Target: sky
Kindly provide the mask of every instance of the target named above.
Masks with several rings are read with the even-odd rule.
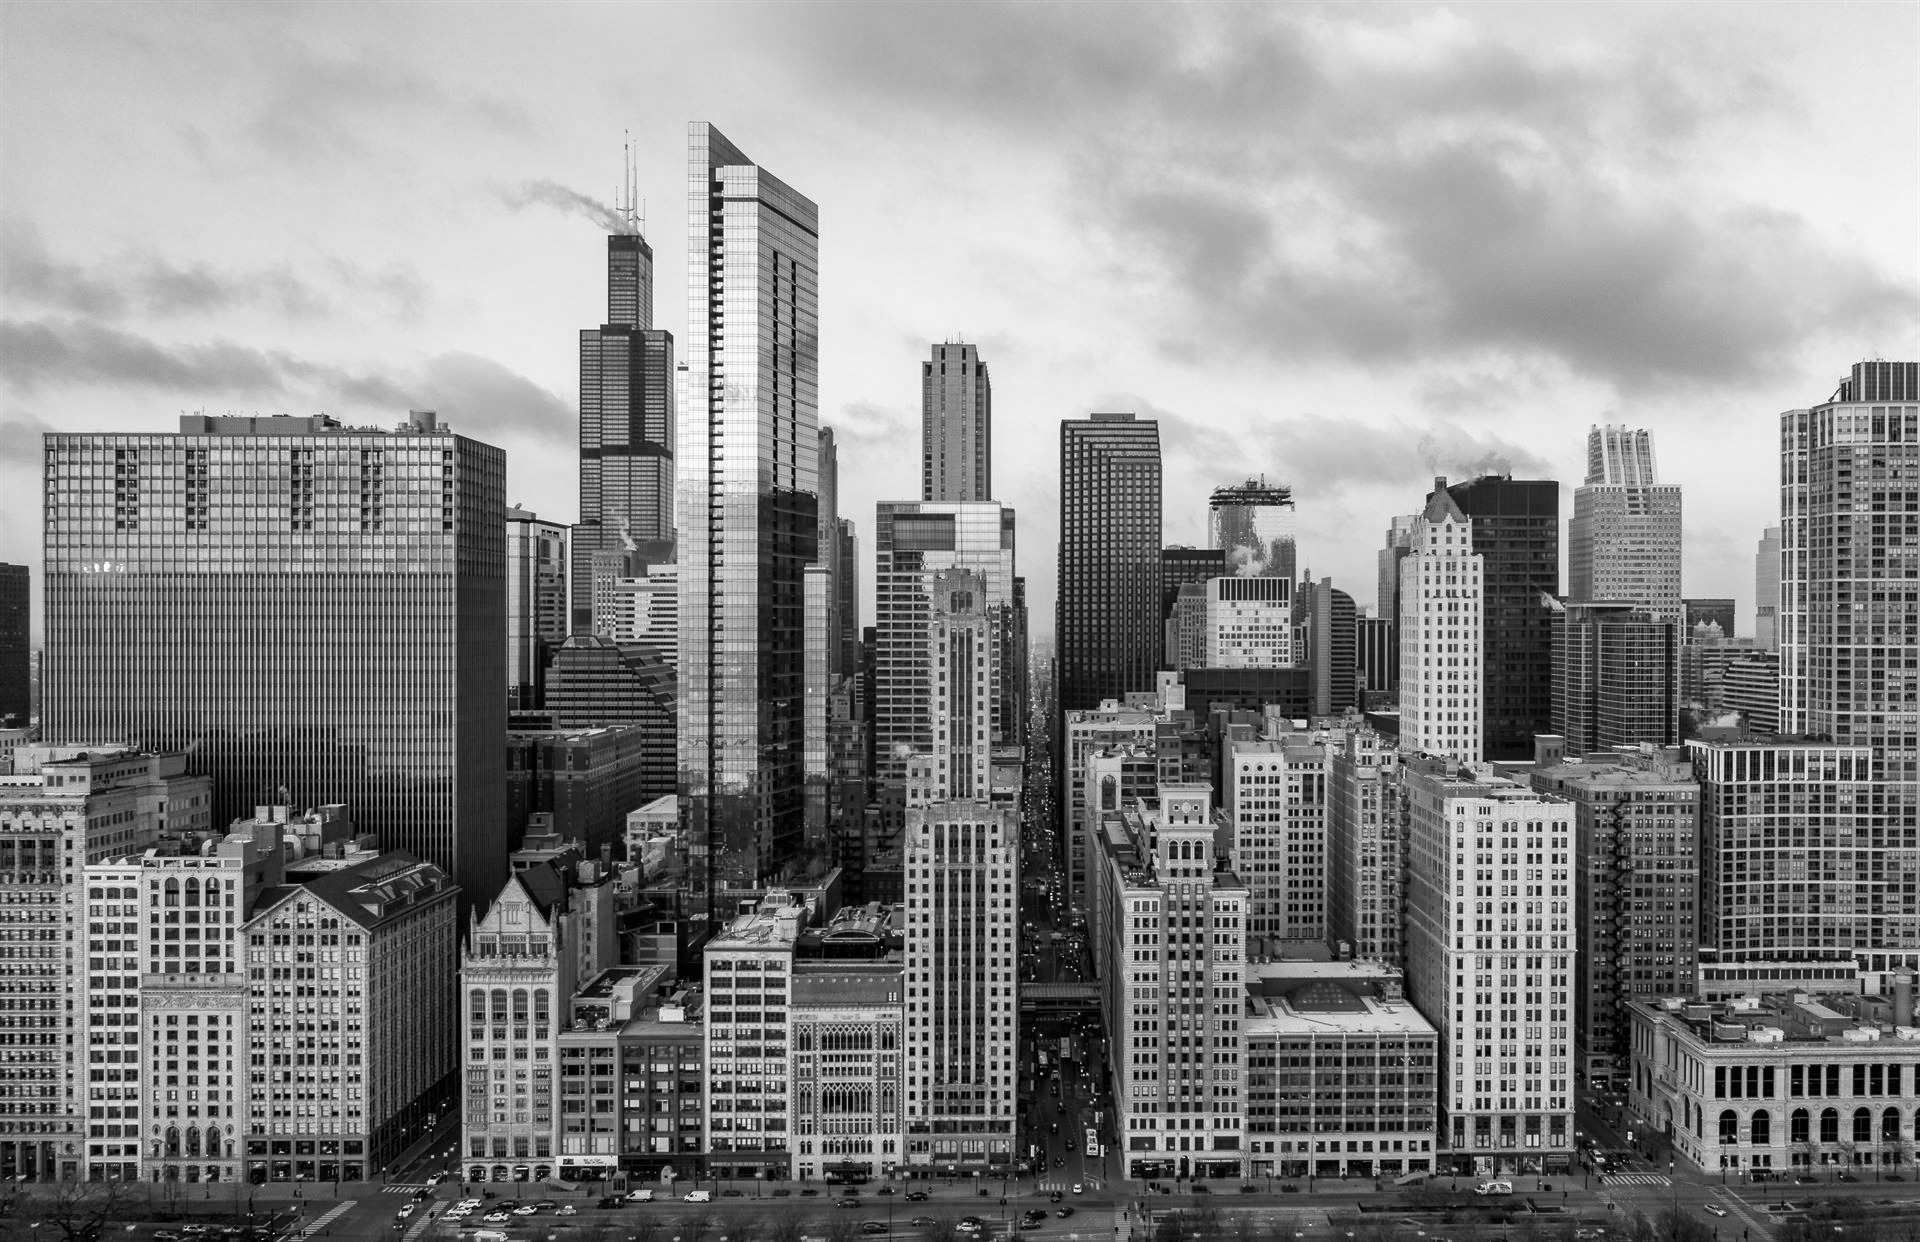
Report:
[[[604,317],[605,225],[630,140],[656,264],[656,325],[685,335],[686,123],[707,120],[821,210],[820,417],[840,443],[841,508],[861,536],[864,609],[870,619],[874,503],[918,497],[919,366],[934,341],[976,342],[993,376],[995,497],[1015,506],[1035,636],[1052,633],[1060,419],[1119,409],[1159,420],[1164,459],[1163,542],[1204,546],[1207,493],[1257,475],[1295,489],[1301,567],[1374,604],[1376,550],[1393,515],[1418,510],[1435,475],[1558,478],[1569,516],[1591,425],[1611,421],[1652,429],[1663,479],[1685,489],[1685,594],[1737,598],[1740,633],[1751,634],[1755,542],[1777,518],[1778,413],[1824,401],[1856,360],[1920,356],[1920,5],[1905,4],[759,4],[0,4],[0,561],[40,563],[41,431],[173,430],[182,411],[325,414],[388,427],[417,407],[508,451],[509,499],[562,522],[576,517],[577,332]]]

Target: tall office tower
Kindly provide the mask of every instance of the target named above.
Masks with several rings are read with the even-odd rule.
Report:
[[[825,565],[808,565],[804,571],[805,693],[803,716],[803,776],[805,783],[805,840],[809,849],[825,847],[832,810],[832,777],[830,759],[830,719],[833,690],[831,663],[834,595],[831,570]]]
[[[1731,598],[1699,598],[1682,600],[1683,621],[1682,641],[1692,641],[1705,638],[1735,638],[1735,623],[1736,601]]]
[[[1003,735],[1006,744],[1024,749],[1028,745],[1031,723],[1029,656],[1030,636],[1025,577],[1016,575],[1013,584],[1013,600],[1008,610],[1008,624],[1003,628],[1001,661],[1004,692],[1002,702]]]
[[[689,130],[689,328],[682,370],[676,508],[681,572],[679,642],[681,804],[691,838],[708,842],[708,881],[774,876],[798,851],[803,839],[804,568],[818,560],[818,238],[816,205],[752,161],[709,124],[694,121]]]
[[[1061,528],[1056,613],[1059,708],[1064,711],[1097,708],[1102,700],[1152,689],[1165,646],[1161,617],[1161,461],[1157,423],[1128,413],[1093,413],[1085,419],[1061,421]]]
[[[674,792],[677,784],[677,684],[674,670],[655,649],[645,646],[623,646],[593,635],[573,635],[555,652],[549,674],[547,704],[555,729],[565,731],[589,730],[631,725],[641,729],[641,793],[646,799]],[[704,858],[704,840],[689,843]],[[516,836],[525,825],[511,825]]]
[[[839,612],[843,595],[836,587],[842,572],[838,506],[839,465],[835,433],[831,427],[821,426],[818,433],[817,544],[818,552],[816,564],[826,570],[828,591],[823,599],[825,624],[823,635],[839,635],[843,628]],[[841,676],[839,643],[835,641],[825,653],[826,669],[829,678]]]
[[[1359,703],[1356,690],[1357,637],[1355,605],[1350,595],[1334,587],[1331,579],[1312,580],[1310,573],[1300,582],[1293,606],[1295,662],[1310,668],[1314,716],[1336,716]]]
[[[1463,513],[1441,478],[1414,526],[1407,555],[1401,561],[1399,637],[1400,749],[1476,762],[1482,755],[1482,625],[1483,557],[1476,551],[1474,523]]]
[[[1630,1062],[1628,1003],[1639,998],[1693,995],[1699,940],[1699,788],[1683,750],[1665,748],[1589,757],[1582,761],[1535,768],[1530,779],[1534,790],[1568,800],[1574,806],[1574,908],[1577,918],[1573,1028],[1578,1065],[1590,1085],[1623,1080]]]
[[[931,747],[909,762],[908,807],[934,802],[994,800],[993,751],[1004,694],[1001,631],[1006,621],[1006,610],[987,606],[983,578],[967,569],[947,569],[934,575],[926,650],[930,661],[927,681]]]
[[[909,1167],[1005,1175],[1013,1170],[1018,1109],[1019,1006],[1017,1002],[1020,871],[1017,808],[962,798],[908,809],[905,839],[906,897],[905,978],[908,1013],[904,1047],[906,1156]]]
[[[1441,760],[1409,759],[1402,770],[1408,806],[1406,940],[1408,997],[1441,1034],[1441,1135],[1447,1150],[1443,1166],[1464,1173],[1566,1173],[1572,1168],[1574,1094],[1571,992],[1576,952],[1573,908],[1573,807],[1566,802]],[[1526,884],[1498,884],[1524,872]]]
[[[1678,626],[1633,604],[1577,603],[1556,604],[1553,627],[1553,733],[1565,738],[1567,753],[1578,756],[1626,745],[1673,746],[1679,744],[1680,636]]]
[[[1199,549],[1177,545],[1161,549],[1161,621],[1166,633],[1163,668],[1183,668],[1179,660],[1179,633],[1176,629],[1175,614],[1180,591],[1188,584],[1202,585],[1211,578],[1227,576],[1226,551],[1217,548]]]
[[[1760,647],[1769,650],[1778,650],[1777,616],[1780,597],[1781,569],[1781,529],[1777,525],[1765,528],[1757,548],[1755,562],[1755,637]]]
[[[1920,363],[1862,362],[1826,404],[1782,414],[1782,571],[1780,587],[1781,731],[1881,749],[1881,776],[1900,783],[1920,780],[1920,716],[1902,706],[1920,697],[1920,586],[1909,576],[1919,569],[1909,548],[1920,532],[1920,493],[1909,485],[1920,469]]]
[[[905,779],[908,756],[932,754],[935,742],[935,724],[931,712],[934,665],[931,647],[936,581],[944,570],[965,570],[978,578],[978,605],[1002,618],[1013,602],[1016,522],[1014,510],[997,502],[886,501],[877,505],[875,583],[877,645],[874,671],[875,767],[878,782],[897,785]],[[1007,724],[996,714],[997,732]]]
[[[835,638],[840,648],[835,658],[835,667],[840,676],[851,677],[859,675],[862,663],[860,653],[860,605],[859,546],[855,525],[851,519],[842,518],[837,522],[835,536],[838,547],[838,559],[834,587],[838,598],[836,614],[840,629]]]
[[[29,568],[25,566],[0,563],[0,727],[24,727],[31,718],[31,601]]]
[[[953,342],[933,345],[931,359],[922,363],[922,415],[923,501],[986,501],[992,499],[991,468],[991,386],[987,367],[974,345]]]
[[[1419,515],[1401,515],[1393,518],[1385,535],[1384,545],[1377,555],[1378,582],[1377,587],[1376,612],[1382,619],[1395,620],[1400,614],[1400,562],[1412,549],[1414,528]]]
[[[91,993],[105,988],[103,977],[78,970],[80,960],[55,947],[85,923],[83,865],[136,853],[156,844],[165,829],[193,835],[211,828],[211,794],[207,777],[186,775],[187,758],[180,754],[152,755],[96,749],[42,762],[39,781],[17,776],[0,786],[0,887],[6,894],[8,932],[0,947],[0,977],[5,977],[7,1017],[0,1025],[0,1063],[7,1065],[7,1088],[0,1096],[0,1177],[32,1181],[83,1180],[82,1140],[139,1139],[138,1124],[110,1135],[89,1116],[87,1076],[73,1069],[76,1048],[111,1046],[118,1069],[114,1077],[130,1100],[138,1095],[139,997],[109,1020],[91,1002]],[[148,968],[131,939],[115,967],[136,978],[127,988],[137,993],[137,976]],[[146,922],[131,905],[124,913],[127,935],[140,933]],[[114,1143],[114,1156],[139,1157],[138,1142]],[[107,1158],[104,1145],[92,1155]],[[89,1023],[90,1009],[101,1023]]]
[[[509,709],[532,710],[542,708],[546,668],[552,653],[570,633],[567,567],[569,532],[564,525],[542,521],[532,513],[516,506],[507,509],[506,558],[507,697]]]
[[[506,644],[504,453],[440,426],[432,412],[415,412],[393,432],[345,427],[329,417],[182,416],[180,434],[49,434],[46,438],[46,623],[44,735],[55,740],[117,739],[149,749],[196,749],[198,765],[213,778],[215,822],[226,823],[283,789],[352,806],[355,820],[386,844],[431,859],[475,892],[495,890],[505,874],[506,827],[502,813]]]
[[[1060,845],[1063,906],[1085,913],[1092,836],[1097,831],[1099,802],[1087,797],[1088,757],[1100,751],[1123,746],[1152,746],[1156,735],[1156,712],[1148,708],[1111,705],[1110,709],[1064,711],[1061,717],[1061,741],[1057,758],[1060,787],[1057,803],[1062,826]]]
[[[573,531],[572,629],[581,633],[595,628],[595,586],[606,579],[632,576],[623,570],[621,554],[632,550],[634,541],[671,541],[674,534],[675,425],[674,344],[671,333],[653,327],[653,251],[637,230],[608,236],[608,306],[606,323],[580,332],[579,521]]]
[[[1162,784],[1157,799],[1101,815],[1090,865],[1093,940],[1112,1072],[1116,1133],[1124,1137],[1125,1177],[1239,1177],[1245,1172],[1245,1065],[1241,1016],[1246,1004],[1248,890],[1234,872],[1216,868],[1210,788],[1201,784]]]
[[[1328,769],[1326,866],[1327,876],[1327,932],[1330,940],[1350,946],[1357,957],[1399,964],[1403,951],[1401,904],[1403,875],[1398,754],[1391,740],[1367,728],[1354,728],[1331,740]]]
[[[1536,734],[1549,731],[1551,716],[1551,609],[1547,601],[1559,593],[1559,486],[1550,480],[1515,480],[1502,476],[1485,476],[1447,488],[1463,514],[1472,520],[1474,550],[1484,558],[1482,646],[1484,741],[1486,759],[1531,759]]]
[[[1288,487],[1267,484],[1262,476],[1240,484],[1216,488],[1209,498],[1209,543],[1226,554],[1228,573],[1245,576],[1276,576],[1292,582],[1297,578],[1296,521],[1293,497]]]
[[[1650,431],[1614,425],[1592,427],[1588,443],[1588,468],[1585,483],[1574,491],[1574,514],[1568,526],[1569,554],[1568,598],[1576,602],[1616,601],[1634,603],[1663,620],[1684,621],[1681,598],[1682,501],[1679,485],[1658,483]]]
[[[1356,700],[1361,706],[1371,709],[1372,703],[1385,699],[1397,699],[1399,668],[1399,649],[1396,618],[1363,616],[1355,618],[1355,666]]]
[[[1326,827],[1328,748],[1325,738],[1293,734],[1269,739],[1236,739],[1223,742],[1222,779],[1226,817],[1232,833],[1232,865],[1249,891],[1247,933],[1280,940],[1323,941],[1326,937]]]
[[[1275,577],[1224,577],[1206,582],[1199,640],[1200,666],[1211,668],[1291,667],[1297,663],[1293,639],[1293,582]]]

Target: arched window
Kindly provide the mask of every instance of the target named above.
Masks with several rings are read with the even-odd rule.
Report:
[[[1856,1143],[1870,1143],[1872,1139],[1872,1119],[1870,1111],[1866,1108],[1857,1108],[1853,1116],[1852,1133],[1852,1141]]]
[[[1738,1118],[1733,1110],[1725,1110],[1720,1114],[1718,1123],[1719,1141],[1722,1145],[1738,1143]]]
[[[169,1157],[177,1157],[180,1153],[180,1133],[177,1127],[168,1127],[165,1134],[164,1154]]]
[[[1895,1108],[1886,1108],[1882,1114],[1881,1141],[1885,1143],[1896,1142],[1900,1136],[1901,1125],[1899,1111]]]
[[[1758,1110],[1753,1114],[1750,1124],[1750,1142],[1756,1146],[1771,1145],[1771,1124],[1770,1115],[1767,1110]]]
[[[491,994],[492,1022],[501,1025],[505,1025],[507,1021],[508,1003],[508,994],[505,988],[495,988]]]
[[[1793,1110],[1790,1119],[1790,1143],[1803,1144],[1810,1142],[1810,1116],[1808,1110],[1802,1108]]]
[[[529,995],[527,989],[515,989],[512,994],[513,1014],[513,1021],[517,1024],[524,1025],[528,1022],[529,1006]]]
[[[1830,1144],[1839,1142],[1839,1119],[1837,1111],[1833,1108],[1825,1108],[1822,1113],[1820,1119],[1820,1142],[1824,1144]]]
[[[200,1153],[200,1133],[198,1127],[189,1127],[186,1132],[185,1155],[189,1157],[198,1157]]]
[[[534,991],[534,1016],[537,1023],[549,1023],[550,1016],[549,993],[547,989],[541,988]]]
[[[470,1018],[473,1023],[485,1023],[487,1015],[486,992],[482,989],[475,988],[470,991]]]

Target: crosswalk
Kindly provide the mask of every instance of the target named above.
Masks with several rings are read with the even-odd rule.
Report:
[[[382,1193],[389,1194],[400,1194],[411,1195],[423,1190],[431,1190],[429,1186],[423,1183],[415,1184],[390,1183],[383,1189]]]
[[[285,1242],[304,1242],[318,1232],[330,1226],[332,1222],[354,1207],[356,1201],[348,1200],[339,1203],[329,1211],[286,1236]]]
[[[1667,1174],[1647,1173],[1635,1173],[1603,1176],[1602,1184],[1608,1186],[1658,1186],[1663,1187],[1672,1185],[1671,1179]]]

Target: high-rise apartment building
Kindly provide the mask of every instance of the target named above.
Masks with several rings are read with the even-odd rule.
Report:
[[[284,788],[352,807],[355,820],[384,843],[432,860],[478,892],[495,890],[506,872],[502,787],[506,649],[504,453],[442,427],[431,412],[414,412],[394,431],[345,427],[329,417],[182,416],[180,433],[47,434],[45,476],[46,633],[44,735],[55,740],[115,739],[148,749],[191,750],[213,781],[215,823],[227,822]]]
[[[1295,665],[1293,582],[1284,578],[1235,576],[1211,579],[1204,584],[1197,642],[1200,668],[1288,667]]]
[[[1157,798],[1100,816],[1091,863],[1090,936],[1102,942],[1096,956],[1111,1067],[1115,1125],[1128,1178],[1239,1177],[1246,1171],[1246,1074],[1243,1023],[1247,1002],[1248,889],[1233,871],[1216,867],[1210,788],[1199,784],[1162,784]]]
[[[1551,480],[1516,480],[1503,476],[1485,476],[1446,487],[1462,513],[1472,521],[1473,549],[1483,557],[1482,644],[1484,751],[1485,759],[1531,759],[1534,735],[1549,731],[1551,715],[1551,609],[1547,601],[1559,593],[1559,485]]]
[[[31,602],[30,572],[27,566],[0,563],[0,727],[25,727],[31,716]]]
[[[1328,745],[1325,738],[1291,734],[1269,739],[1225,739],[1221,779],[1227,821],[1232,831],[1232,867],[1248,889],[1247,933],[1276,940],[1320,941],[1326,939]]]
[[[535,710],[543,706],[545,671],[553,650],[568,637],[570,623],[567,558],[570,533],[564,525],[542,521],[534,514],[517,506],[507,509],[506,561],[507,696],[509,709]]]
[[[991,466],[991,386],[987,367],[972,344],[949,342],[933,345],[931,360],[922,363],[922,499],[928,501],[986,501],[992,499]]]
[[[1574,903],[1578,927],[1573,1006],[1575,1047],[1581,1072],[1591,1086],[1622,1079],[1630,1061],[1628,1008],[1631,1001],[1693,994],[1699,942],[1699,789],[1683,751],[1662,748],[1590,756],[1580,762],[1537,767],[1530,778],[1534,790],[1570,801],[1574,809]]]
[[[1757,547],[1755,561],[1755,637],[1760,647],[1767,650],[1778,650],[1777,616],[1780,598],[1781,566],[1781,530],[1777,525],[1765,528]]]
[[[1014,1168],[1018,1108],[1019,1006],[1017,1001],[1020,873],[1017,809],[975,798],[908,808],[905,841],[906,988],[905,1075],[906,1162],[909,1168],[1004,1175]]]
[[[1408,996],[1441,1034],[1440,1130],[1447,1168],[1465,1172],[1569,1173],[1574,1145],[1573,987],[1577,948],[1574,929],[1573,806],[1508,781],[1441,760],[1409,759],[1402,770],[1408,804],[1406,942]]]
[[[1553,733],[1565,738],[1568,754],[1582,755],[1625,745],[1678,745],[1681,636],[1677,625],[1631,604],[1556,602],[1553,626]]]
[[[688,336],[681,366],[675,512],[681,570],[679,640],[681,804],[691,836],[708,842],[708,892],[717,878],[752,879],[776,874],[801,846],[804,830],[804,569],[818,559],[818,221],[816,205],[750,159],[710,124],[695,121],[689,128]]]
[[[1161,464],[1158,424],[1130,413],[1100,413],[1061,422],[1061,527],[1055,633],[1057,649],[1059,709],[1067,711],[1096,708],[1103,700],[1153,688],[1165,645],[1161,617]]]
[[[1225,553],[1230,574],[1248,576],[1276,576],[1293,583],[1297,577],[1296,517],[1291,488],[1267,484],[1262,476],[1240,484],[1216,488],[1209,498],[1209,544]]]
[[[1481,757],[1482,727],[1483,558],[1476,550],[1475,524],[1461,509],[1441,478],[1413,528],[1407,555],[1401,561],[1399,644],[1400,741],[1402,750],[1476,761]]]
[[[653,251],[637,229],[608,236],[608,293],[606,322],[580,332],[579,521],[573,532],[572,628],[583,633],[596,628],[594,598],[599,582],[631,575],[623,571],[624,557],[638,541],[669,541],[673,539],[676,413],[674,342],[670,332],[653,327]]]
[[[1591,428],[1588,443],[1588,468],[1584,484],[1575,490],[1575,510],[1568,527],[1569,553],[1568,598],[1575,602],[1625,602],[1637,605],[1665,621],[1684,622],[1681,594],[1682,503],[1679,485],[1659,483],[1650,431],[1608,424]]]
[[[1354,728],[1331,740],[1327,778],[1326,853],[1328,939],[1351,947],[1356,957],[1392,963],[1401,962],[1403,951],[1402,922],[1403,851],[1398,774],[1399,754],[1390,740],[1367,728]]]
[[[908,756],[930,754],[935,747],[933,631],[937,579],[947,571],[963,571],[976,578],[972,601],[1003,626],[1013,602],[1015,555],[1015,513],[997,502],[927,502],[895,501],[879,503],[876,516],[875,611],[877,643],[874,672],[875,769],[878,781],[893,785],[905,780]],[[996,734],[1002,736],[1015,727],[1005,702],[994,704]]]

